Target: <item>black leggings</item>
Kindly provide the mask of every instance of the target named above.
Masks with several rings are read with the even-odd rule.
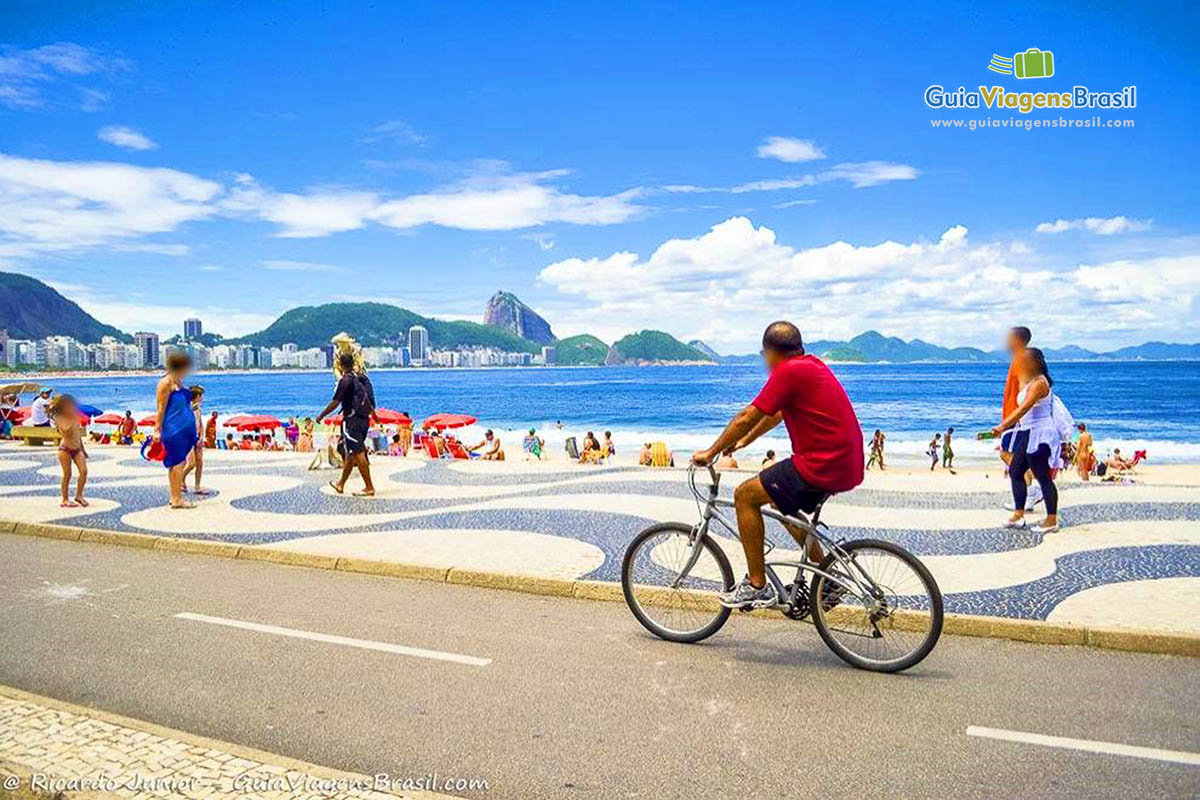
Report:
[[[1027,453],[1028,440],[1029,436],[1028,431],[1017,431],[1012,446],[1012,458],[1009,468],[1009,473],[1014,501],[1016,509],[1024,509],[1027,497],[1027,486],[1025,482],[1025,472],[1031,469],[1042,490],[1047,515],[1053,515],[1057,513],[1058,492],[1051,476],[1050,457],[1050,445],[1043,443],[1032,453]]]

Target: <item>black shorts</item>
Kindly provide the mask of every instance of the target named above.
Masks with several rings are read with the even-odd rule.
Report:
[[[1015,429],[1010,429],[1002,433],[1000,443],[1001,451],[1010,453],[1013,452],[1013,440],[1015,439],[1016,431]]]
[[[345,457],[365,451],[369,424],[367,420],[352,416],[343,419],[341,440],[338,447],[340,453]]]
[[[760,472],[759,477],[767,493],[776,507],[785,515],[793,516],[800,510],[810,515],[822,501],[832,493],[812,486],[800,475],[791,458],[785,458]]]

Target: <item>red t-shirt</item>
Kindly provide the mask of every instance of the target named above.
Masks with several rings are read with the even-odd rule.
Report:
[[[847,491],[860,484],[864,476],[864,441],[858,420],[844,388],[825,364],[815,356],[805,355],[791,358],[779,364],[770,374],[766,383],[752,404],[765,414],[773,415],[781,412],[791,441],[793,463],[800,474],[813,487],[832,492]]]

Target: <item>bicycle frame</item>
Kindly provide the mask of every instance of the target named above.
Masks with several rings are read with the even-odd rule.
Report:
[[[766,576],[773,586],[780,601],[774,607],[786,611],[793,607],[801,577],[805,573],[820,575],[852,594],[865,605],[876,606],[885,594],[857,563],[853,555],[847,552],[821,528],[828,530],[818,519],[826,497],[819,503],[810,516],[788,516],[772,508],[762,508],[764,517],[777,521],[787,529],[791,528],[803,534],[802,546],[803,560],[765,561]],[[697,544],[708,534],[711,524],[716,522],[741,543],[740,532],[719,512],[720,508],[734,508],[735,504],[719,497],[720,474],[710,465],[708,469],[712,482],[705,497],[696,481],[696,465],[689,465],[689,483],[698,504],[704,503],[701,522],[694,526],[689,542],[693,552],[671,585],[676,589],[688,575],[699,559],[701,549]],[[835,573],[820,569],[820,565],[808,559],[808,545],[810,536],[820,543],[824,550],[835,557],[835,562],[844,572]],[[784,584],[775,571],[775,567],[797,569],[790,597]],[[765,539],[765,557],[774,549],[774,544]]]

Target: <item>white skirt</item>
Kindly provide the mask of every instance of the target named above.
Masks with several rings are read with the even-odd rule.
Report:
[[[1062,440],[1057,428],[1053,425],[1052,421],[1048,421],[1049,424],[1038,424],[1026,429],[1029,437],[1026,452],[1030,454],[1035,453],[1042,444],[1048,445],[1050,452],[1049,464],[1053,468],[1061,469],[1064,465],[1061,455],[1062,447]]]

